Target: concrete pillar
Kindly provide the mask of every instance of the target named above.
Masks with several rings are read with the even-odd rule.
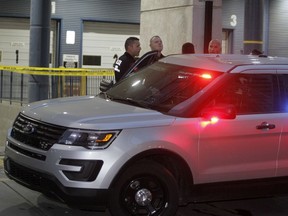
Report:
[[[203,53],[204,49],[205,13],[205,0],[156,0],[141,0],[141,11],[140,40],[142,49],[141,54],[150,51],[149,42],[150,38],[155,35],[159,35],[162,39],[164,45],[163,54],[166,55],[170,54],[181,53],[182,44],[186,42],[191,42],[194,44],[196,53]],[[213,1],[211,38],[222,40],[222,0],[210,0]]]
[[[36,67],[49,67],[49,59],[50,37],[50,30],[51,8],[51,0],[31,0],[30,15],[30,39],[29,62],[29,66]],[[49,88],[49,76],[30,75],[29,79],[28,88],[28,101],[31,102],[46,99],[48,98]]]
[[[263,0],[245,0],[245,6],[244,27],[244,54],[248,54],[254,49],[258,49],[259,51],[263,51]]]

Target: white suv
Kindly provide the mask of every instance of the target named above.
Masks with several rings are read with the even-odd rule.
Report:
[[[113,216],[149,215],[174,216],[178,206],[189,202],[231,198],[252,195],[267,195],[284,192],[287,187],[288,165],[288,58],[245,55],[191,55],[171,55],[129,76],[98,96],[87,96],[53,99],[30,104],[20,112],[8,134],[6,146],[5,171],[10,178],[33,189],[46,193],[53,193],[70,205],[82,208],[109,209]]]

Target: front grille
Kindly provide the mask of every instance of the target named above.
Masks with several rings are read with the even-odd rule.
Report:
[[[46,160],[46,156],[45,155],[33,152],[20,148],[17,146],[9,142],[8,141],[8,146],[13,149],[27,156],[40,160],[44,161]]]
[[[64,131],[68,128],[46,123],[30,118],[26,116],[21,113],[20,112],[14,123],[12,128],[11,137],[12,137],[20,142],[38,149],[44,150],[48,150],[52,147],[55,142],[59,140],[60,136],[64,133]]]

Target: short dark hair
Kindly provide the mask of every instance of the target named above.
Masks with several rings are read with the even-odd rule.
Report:
[[[161,40],[160,36],[156,35],[152,36],[150,39],[150,43],[156,38],[160,38]]]
[[[193,44],[189,42],[187,42],[183,44],[182,47],[182,54],[184,54],[195,53],[195,49]]]
[[[252,55],[260,55],[264,53],[262,52],[257,49],[253,49],[251,52]]]
[[[140,40],[136,37],[130,37],[126,39],[124,47],[125,47],[125,50],[129,49],[128,48],[128,46],[132,45],[135,41],[139,41]]]

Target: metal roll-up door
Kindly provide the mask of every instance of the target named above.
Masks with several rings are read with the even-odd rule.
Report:
[[[29,62],[30,26],[30,20],[23,18],[0,18],[0,65],[11,65],[28,66]],[[56,21],[52,20],[50,26],[51,30],[50,37],[50,55],[54,56],[53,50],[54,52],[56,50],[54,46],[56,43],[54,42],[55,38],[56,26]],[[51,58],[51,62],[50,66],[54,65],[53,64],[53,58]]]
[[[116,55],[119,57],[125,52],[124,45],[126,39],[131,36],[135,36],[139,38],[140,30],[140,26],[137,24],[123,24],[115,23],[95,22],[88,21],[84,22],[83,43],[83,67],[111,68],[115,60],[113,57]]]

